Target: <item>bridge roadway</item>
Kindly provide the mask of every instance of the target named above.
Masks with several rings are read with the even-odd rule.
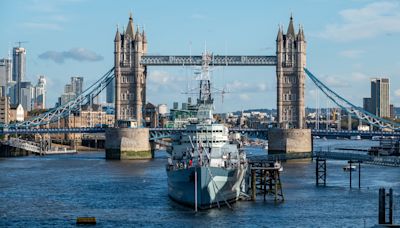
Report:
[[[95,128],[53,128],[47,129],[43,128],[13,129],[0,129],[0,135],[9,134],[56,134],[79,133],[104,133],[106,128]],[[374,136],[395,136],[400,137],[400,131],[352,131],[344,130],[336,131],[334,130],[312,129],[312,135],[321,137],[334,138],[340,137],[341,138],[349,138],[352,136],[359,136],[362,138],[370,138]],[[268,129],[258,129],[236,128],[231,128],[228,130],[232,133],[239,133],[247,135],[250,137],[265,139],[267,138]],[[159,138],[165,138],[170,136],[176,133],[184,130],[184,128],[150,128],[150,132],[152,139]]]

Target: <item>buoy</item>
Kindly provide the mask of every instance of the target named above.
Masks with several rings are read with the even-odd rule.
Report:
[[[76,224],[94,225],[96,224],[96,218],[94,217],[78,217],[76,220]]]

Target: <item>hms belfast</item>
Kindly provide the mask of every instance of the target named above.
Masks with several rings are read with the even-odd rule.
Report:
[[[199,82],[199,96],[197,100],[197,104],[198,110],[196,118],[193,118],[182,132],[173,143],[171,152],[166,169],[168,177],[168,192],[170,197],[174,200],[178,202],[195,208],[204,209],[222,205],[229,205],[229,203],[238,200],[242,188],[247,168],[247,161],[245,152],[240,149],[240,144],[238,141],[230,140],[228,128],[222,124],[215,123],[213,116],[213,99],[211,95],[211,85],[209,71],[209,64],[211,56],[207,54],[203,54],[201,71],[197,79]]]

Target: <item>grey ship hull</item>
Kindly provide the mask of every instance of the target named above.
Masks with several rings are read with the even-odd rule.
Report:
[[[193,207],[195,206],[195,171],[197,171],[197,203],[199,209],[205,209],[214,207],[219,204],[222,205],[226,203],[226,201],[231,202],[235,201],[238,199],[245,170],[241,168],[233,169],[229,169],[214,167],[190,167],[192,168],[172,170],[167,171],[168,179],[168,188],[169,196],[174,200],[182,204]],[[211,176],[209,171],[211,171],[212,177]]]

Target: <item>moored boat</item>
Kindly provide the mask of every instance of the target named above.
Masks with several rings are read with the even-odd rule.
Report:
[[[202,71],[199,77],[199,97],[197,101],[198,109],[196,118],[191,120],[184,130],[177,136],[172,145],[171,155],[168,161],[167,167],[168,185],[168,193],[171,198],[177,202],[196,208],[205,209],[225,204],[229,206],[231,202],[238,200],[244,184],[244,178],[247,168],[247,161],[245,152],[241,148],[241,142],[230,139],[228,128],[222,124],[215,123],[213,116],[213,100],[211,96],[211,86],[208,69],[209,60],[210,56],[206,54],[203,57]]]

